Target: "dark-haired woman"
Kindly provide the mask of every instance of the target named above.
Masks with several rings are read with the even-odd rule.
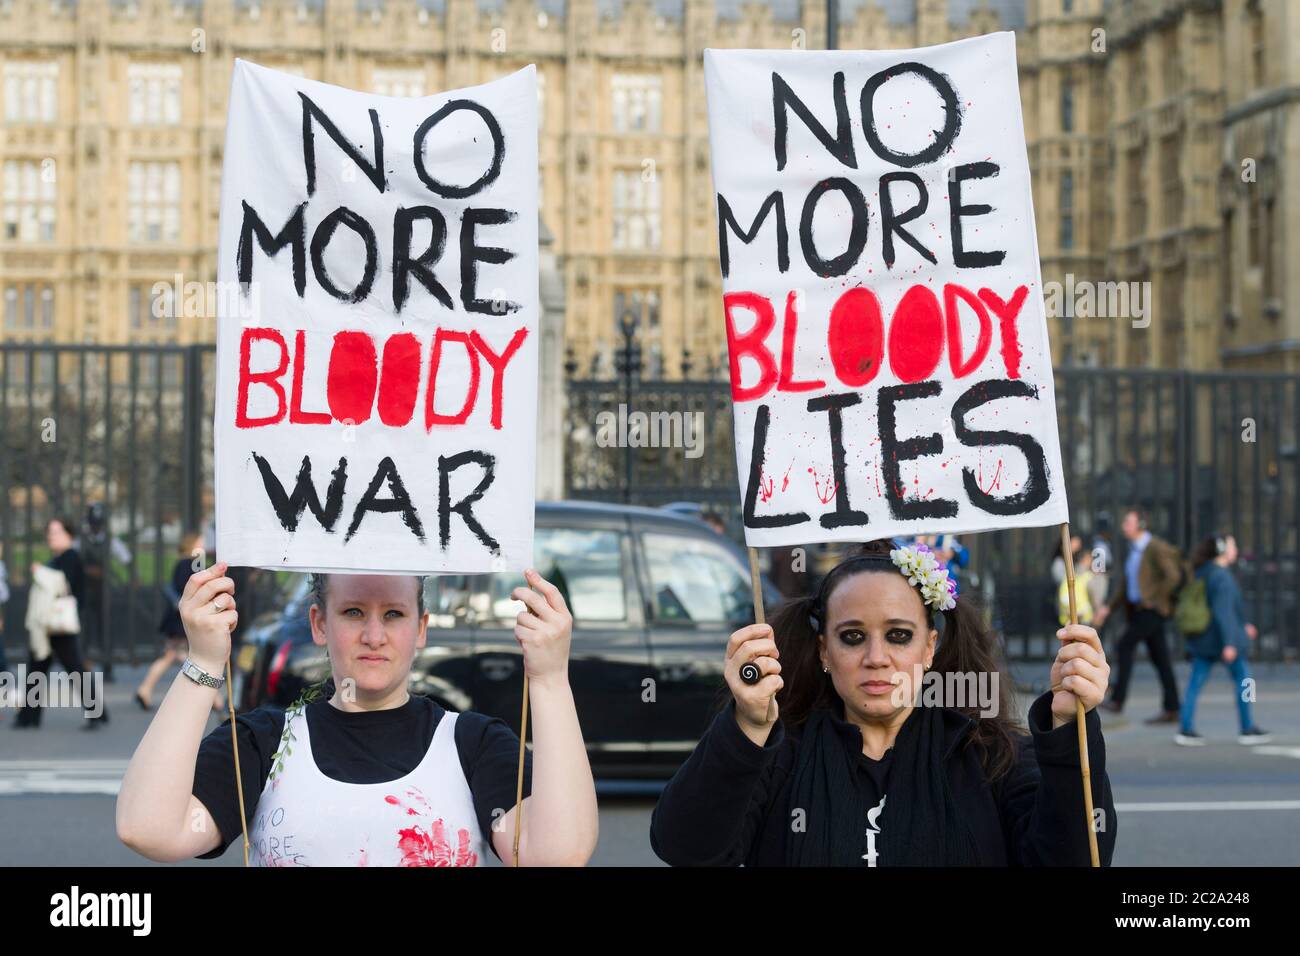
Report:
[[[252,864],[263,866],[473,866],[483,863],[488,847],[506,862],[511,859],[516,815],[523,813],[518,859],[521,865],[584,865],[595,846],[597,819],[595,791],[566,673],[572,620],[559,590],[531,570],[511,596],[525,604],[514,628],[530,683],[533,760],[525,762],[525,799],[515,805],[519,739],[503,721],[472,712],[451,713],[430,699],[407,692],[413,657],[427,639],[422,577],[342,574],[314,575],[310,620],[315,643],[328,649],[332,677],[321,698],[286,711],[264,706],[236,719]],[[219,856],[242,833],[229,722],[203,737],[213,693],[220,691],[236,615],[233,582],[221,562],[190,577],[179,607],[189,645],[189,659],[163,700],[129,765],[117,799],[117,831],[123,842],[148,858],[167,862]]]
[[[1250,678],[1246,659],[1250,640],[1258,636],[1254,625],[1246,622],[1244,600],[1239,586],[1228,568],[1236,561],[1239,552],[1233,535],[1218,535],[1202,540],[1194,550],[1191,559],[1195,577],[1205,583],[1206,597],[1212,620],[1207,630],[1187,640],[1187,650],[1192,656],[1192,668],[1180,715],[1180,730],[1174,739],[1180,746],[1202,746],[1206,740],[1194,730],[1197,700],[1215,662],[1222,661],[1231,674],[1235,685],[1239,724],[1238,742],[1244,745],[1267,743],[1272,737],[1254,723],[1247,688]]]
[[[46,630],[44,621],[32,620],[37,602],[33,596],[29,601],[27,626],[32,643],[32,653],[29,674],[41,674],[46,680],[56,655],[67,674],[81,674],[81,694],[85,720],[82,730],[96,730],[109,722],[108,712],[103,700],[94,700],[94,683],[92,674],[85,664],[80,648],[80,621],[85,618],[86,576],[83,562],[75,543],[78,528],[70,519],[54,518],[47,523],[46,540],[52,557],[44,566],[33,564],[31,569],[34,587],[39,585],[43,570],[50,569],[62,575],[63,582],[59,588],[63,597],[72,596],[78,609],[76,630]],[[40,702],[37,706],[22,706],[14,723],[16,728],[36,728],[40,726],[44,703]]]
[[[1061,644],[1050,674],[1053,688],[1029,706],[1027,735],[1014,723],[1007,682],[1000,677],[995,640],[965,596],[954,600],[945,567],[926,550],[876,540],[831,570],[817,595],[785,604],[771,625],[751,625],[733,633],[726,651],[725,677],[732,697],[664,791],[651,819],[651,843],[660,858],[673,865],[899,866],[904,865],[1087,865],[1090,857],[1075,724],[1076,697],[1084,702],[1098,843],[1102,865],[1109,865],[1115,844],[1116,821],[1096,707],[1105,692],[1109,670],[1096,631],[1078,624],[1056,632]],[[741,679],[746,664],[758,667],[757,684]],[[940,699],[962,689],[966,699]],[[950,691],[936,693],[936,677]]]

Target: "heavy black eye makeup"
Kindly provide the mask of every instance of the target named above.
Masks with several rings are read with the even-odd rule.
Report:
[[[864,642],[866,638],[866,632],[854,622],[854,624],[846,624],[837,629],[837,636],[841,643],[847,646],[856,646]],[[885,638],[889,643],[901,646],[910,643],[915,633],[911,627],[894,625],[888,628],[885,633]]]
[[[861,629],[853,627],[846,627],[836,632],[840,642],[848,646],[856,646],[862,643],[865,639],[865,634]]]

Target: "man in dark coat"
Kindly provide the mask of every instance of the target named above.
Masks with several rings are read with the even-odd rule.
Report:
[[[1137,645],[1145,642],[1150,658],[1158,673],[1162,689],[1162,710],[1145,722],[1149,724],[1174,723],[1178,721],[1179,697],[1165,635],[1165,624],[1172,615],[1177,593],[1186,578],[1183,562],[1177,548],[1148,531],[1146,515],[1139,508],[1131,508],[1124,514],[1121,529],[1129,544],[1121,583],[1110,603],[1099,611],[1095,625],[1100,629],[1111,613],[1123,606],[1127,612],[1127,626],[1118,643],[1118,677],[1114,684],[1111,701],[1102,704],[1102,708],[1116,714],[1122,711],[1126,697]]]

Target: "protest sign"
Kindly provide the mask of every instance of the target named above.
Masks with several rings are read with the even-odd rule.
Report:
[[[532,563],[538,321],[536,75],[532,66],[492,83],[421,98],[395,98],[352,91],[236,61],[232,83],[222,179],[218,279],[223,290],[238,286],[239,298],[219,297],[215,434],[217,556],[230,564],[299,570],[413,573],[521,569]]]
[[[747,544],[764,546],[1053,524],[1067,521],[1050,357],[1012,33],[1000,33],[927,48],[897,51],[706,51],[704,60],[738,467]]]

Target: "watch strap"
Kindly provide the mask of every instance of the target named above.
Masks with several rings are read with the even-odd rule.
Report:
[[[187,658],[181,668],[181,673],[196,683],[211,688],[218,689],[224,685],[225,677],[216,677],[199,668],[191,659]]]

